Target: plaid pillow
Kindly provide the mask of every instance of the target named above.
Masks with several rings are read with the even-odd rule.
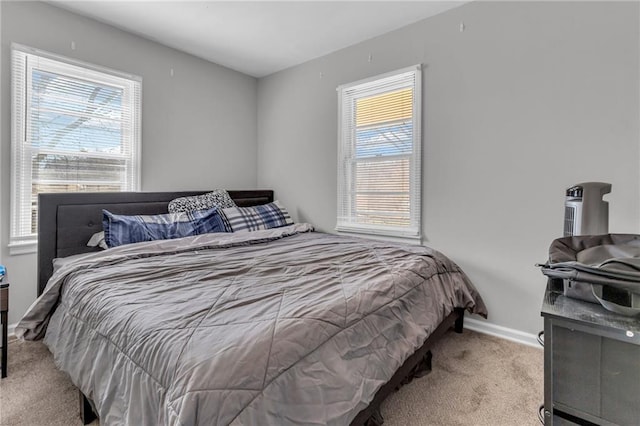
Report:
[[[274,228],[294,224],[288,212],[278,201],[274,202],[258,206],[248,207],[239,207],[222,209],[222,218],[227,232],[253,231]]]
[[[153,215],[137,215],[133,216],[117,215],[103,209],[103,226],[106,244],[109,248],[132,243],[177,238],[215,232],[225,232],[225,228],[220,214],[217,207],[209,210]]]

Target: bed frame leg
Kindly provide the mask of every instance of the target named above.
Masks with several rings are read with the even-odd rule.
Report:
[[[395,386],[395,391],[399,390],[403,386],[408,384],[412,382],[414,378],[418,378],[428,375],[432,370],[432,352],[429,350],[417,363],[408,373],[402,380],[396,388]]]
[[[455,320],[454,327],[454,331],[457,333],[462,333],[463,331],[464,319],[464,308],[455,308],[455,310],[458,314],[458,318]]]
[[[413,371],[413,377],[418,378],[422,377],[428,374],[432,371],[432,352],[429,350],[424,357]]]
[[[97,419],[97,417],[93,410],[92,406],[90,402],[86,396],[78,389],[79,396],[80,414],[81,420],[83,425],[87,425]]]
[[[378,407],[366,421],[363,426],[382,426],[384,422],[384,421],[383,417],[379,408]]]

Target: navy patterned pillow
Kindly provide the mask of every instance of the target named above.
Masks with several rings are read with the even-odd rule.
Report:
[[[201,195],[177,198],[169,202],[168,207],[169,213],[190,212],[200,210],[207,210],[215,207],[224,208],[236,207],[236,205],[226,190],[214,190],[214,191]]]
[[[133,216],[117,215],[103,209],[103,226],[106,244],[109,248],[132,243],[177,238],[215,232],[225,232],[225,227],[217,207],[209,210],[152,215],[137,215]]]
[[[278,201],[274,202],[262,205],[250,207],[239,207],[222,209],[221,214],[227,232],[252,231],[274,228],[294,224],[288,212]]]

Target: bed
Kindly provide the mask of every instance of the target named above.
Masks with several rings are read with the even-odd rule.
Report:
[[[279,424],[381,425],[379,405],[390,392],[430,369],[431,345],[450,327],[462,332],[464,310],[487,316],[483,301],[464,273],[444,255],[428,248],[317,233],[306,223],[253,232],[214,234],[122,246],[99,252],[85,244],[101,227],[102,208],[119,214],[155,214],[165,212],[170,199],[204,192],[168,193],[41,194],[39,202],[38,298],[16,328],[16,334],[27,339],[43,338],[58,365],[80,390],[82,420],[89,422],[94,411],[104,424]],[[255,206],[273,201],[273,191],[228,191],[238,206]],[[53,273],[52,259],[75,257]]]

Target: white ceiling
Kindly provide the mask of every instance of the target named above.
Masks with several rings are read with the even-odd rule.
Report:
[[[50,3],[177,49],[255,77],[261,77],[324,55],[461,5],[466,1],[288,1],[283,2],[265,1],[84,1],[51,0]]]

